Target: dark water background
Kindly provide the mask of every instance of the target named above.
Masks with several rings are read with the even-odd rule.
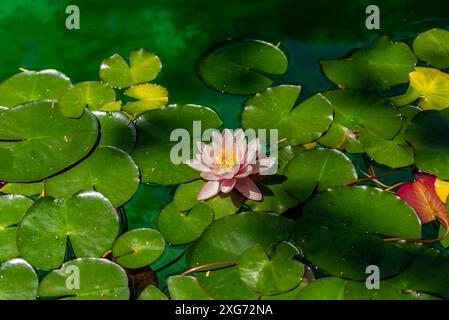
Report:
[[[52,68],[60,70],[76,82],[99,79],[98,74],[101,61],[114,53],[127,57],[128,52],[142,47],[159,55],[165,67],[157,81],[169,89],[171,103],[192,103],[210,106],[218,112],[227,127],[239,127],[239,117],[245,97],[222,95],[210,89],[200,82],[195,70],[195,62],[199,55],[213,44],[229,37],[252,37],[280,43],[288,54],[290,62],[288,73],[275,82],[303,85],[302,100],[314,93],[325,91],[334,87],[321,73],[318,60],[337,58],[347,55],[352,49],[368,45],[379,35],[387,35],[397,40],[408,40],[417,33],[436,27],[449,27],[449,0],[340,1],[298,0],[195,0],[125,1],[85,0],[81,1],[51,0],[0,0],[0,80],[4,79],[18,72],[19,67],[34,70]],[[172,187],[141,186],[140,190],[126,208],[130,227],[154,227],[161,207],[171,200]],[[365,26],[365,8],[372,3],[378,5],[381,13],[381,30],[367,30]],[[66,30],[65,25],[65,7],[70,4],[76,4],[80,7],[81,30]],[[174,274],[185,268],[185,257],[173,266],[158,274],[163,288],[166,274]],[[166,251],[163,258],[152,266],[156,269],[171,260],[185,248],[177,247]]]

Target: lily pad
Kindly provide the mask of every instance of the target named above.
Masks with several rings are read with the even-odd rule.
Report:
[[[34,270],[29,263],[22,259],[19,258],[6,261],[0,265],[0,300],[35,300],[37,296],[38,284],[39,286],[38,278]]]
[[[283,188],[293,197],[302,202],[308,199],[314,191],[321,191],[331,187],[341,186],[358,178],[352,161],[346,155],[339,151],[331,149],[314,149],[299,154],[288,163],[284,171],[284,175],[288,178],[283,184]]]
[[[301,90],[301,86],[285,85],[281,85],[276,87],[272,87],[262,92],[257,94],[246,102],[242,118],[242,126],[246,129],[274,129],[278,130],[278,138],[280,142],[285,141],[282,145],[297,145],[312,142],[319,138],[327,131],[333,120],[333,111],[328,100],[320,94],[315,95],[295,106]]]
[[[123,107],[123,111],[132,116],[136,117],[145,112],[149,110],[158,109],[164,106],[168,103],[168,94],[167,90],[163,87],[159,85],[146,83],[134,86],[126,90],[125,93],[127,96],[140,100],[136,101],[129,102]]]
[[[172,244],[178,245],[188,243],[193,241],[200,237],[204,230],[211,224],[214,219],[214,215],[212,209],[207,203],[199,202],[190,209],[182,211],[177,207],[176,203],[172,202],[163,209],[159,215],[158,224],[159,229],[166,240]]]
[[[335,113],[334,121],[329,130],[318,142],[328,147],[343,149],[351,153],[360,153],[365,151],[361,138],[366,131],[369,131],[384,139],[393,139],[400,130],[402,126],[402,120],[400,112],[386,99],[371,93],[351,90],[335,90],[324,93],[324,96],[330,101]]]
[[[19,256],[20,254],[18,250],[16,242],[18,226],[28,209],[32,206],[33,202],[31,199],[20,195],[4,195],[0,197],[0,262],[8,260]]]
[[[38,195],[42,192],[43,188],[43,183],[41,182],[36,182],[34,183],[8,183],[4,185],[4,186],[0,188],[0,192],[7,194],[17,194],[27,196],[31,196]]]
[[[158,288],[153,285],[148,285],[140,294],[138,298],[138,300],[168,300],[167,296],[161,292]]]
[[[64,94],[59,104],[62,114],[67,117],[77,118],[81,116],[84,111],[85,107],[87,107],[92,110],[101,110],[103,106],[104,106],[115,101],[115,92],[111,87],[104,83],[95,81],[88,81],[75,84]]]
[[[302,214],[296,222],[294,237],[295,244],[302,249],[307,259],[333,275],[355,280],[366,280],[365,270],[368,265],[378,265],[381,279],[397,274],[404,270],[411,258],[411,253],[394,242],[384,242],[385,237],[421,238],[421,226],[415,212],[395,195],[372,187],[363,186],[361,187],[340,187],[327,190],[319,193],[306,203]]]
[[[71,85],[70,79],[65,75],[53,69],[37,71],[30,71],[22,72],[11,77],[0,84],[0,105],[6,107],[13,107],[30,102],[44,100],[60,100]]]
[[[257,213],[248,212],[227,216],[217,220],[208,227],[200,238],[193,245],[190,257],[190,263],[192,267],[197,267],[213,263],[228,262],[237,262],[241,254],[254,245],[258,244],[265,248],[280,241],[287,239],[292,229],[293,221],[276,214],[270,213]],[[208,271],[204,271],[195,273],[196,278],[203,289],[214,299],[257,299],[258,295],[247,287],[241,280],[237,266],[231,264],[227,266],[221,265],[214,268],[212,266]]]
[[[94,115],[87,110],[80,119],[69,119],[64,117],[57,108],[53,108],[51,101],[39,101],[16,107],[0,113],[0,164],[0,181],[15,182],[27,182],[38,181],[57,173],[77,162],[87,155],[97,141],[98,133],[98,122]]]
[[[128,269],[135,269],[147,266],[157,260],[163,253],[165,246],[165,242],[159,231],[153,229],[143,228],[128,231],[120,236],[113,245],[112,252],[115,262]]]
[[[128,201],[134,194],[137,190],[139,185],[139,169],[130,156],[123,151],[111,146],[100,146],[86,159],[71,169],[61,174],[45,180],[45,194],[51,196],[58,198],[68,198],[80,191],[89,190],[95,190],[99,192],[109,199],[115,207],[119,207]]]
[[[60,269],[52,271],[42,279],[38,292],[39,296],[43,298],[55,298],[67,300],[128,300],[129,296],[128,279],[125,271],[118,265],[106,259],[92,258],[81,258],[64,263]],[[78,276],[79,283],[75,280]]]
[[[415,39],[413,43],[413,48],[418,58],[440,69],[449,68],[449,31],[441,29],[432,29],[418,35]]]
[[[63,263],[68,240],[77,257],[99,257],[111,248],[119,229],[119,222],[112,205],[105,197],[96,192],[85,192],[76,195],[66,200],[56,200],[49,197],[41,198],[29,209],[20,226],[17,238],[17,243],[21,256],[37,268],[47,270],[58,268]]]
[[[168,278],[167,283],[168,288],[170,296],[172,300],[211,300],[211,299],[198,283],[197,278],[190,276],[184,276],[180,275],[178,276],[172,276]]]
[[[269,87],[273,82],[267,75],[281,75],[286,72],[288,65],[288,60],[286,55],[279,47],[267,42],[259,40],[246,39],[244,40],[231,40],[225,41],[214,46],[199,59],[197,66],[197,71],[204,82],[213,88],[223,93],[227,93],[241,95],[247,95],[256,93]]]
[[[175,129],[184,129],[188,139],[192,139],[193,135],[193,122],[197,121],[201,123],[202,130],[221,127],[222,122],[216,113],[208,108],[196,105],[171,105],[162,109],[152,110],[147,112],[142,115],[136,120],[136,124],[139,137],[137,144],[132,154],[132,156],[140,168],[142,176],[142,181],[167,185],[178,184],[190,181],[199,178],[199,173],[182,163],[174,164],[171,159],[170,154],[173,147],[179,143],[186,142],[190,152],[184,160],[193,159],[192,142],[179,140],[171,141],[170,137]],[[172,140],[178,139],[178,137],[174,137]]]
[[[115,87],[124,88],[134,85],[154,80],[161,70],[162,66],[159,57],[143,49],[136,51],[131,51],[129,57],[129,66],[127,63],[120,55],[115,54],[102,62],[100,70],[100,78],[104,81]]]
[[[412,71],[417,61],[415,55],[405,43],[397,42],[392,42],[388,37],[382,36],[374,43],[372,47],[359,50],[349,58],[341,60],[330,60],[321,62],[324,74],[332,81],[342,87],[360,89],[366,89],[385,90],[399,84],[408,82],[408,73]]]
[[[264,295],[271,295],[286,292],[294,288],[301,282],[304,271],[304,265],[295,260],[295,256],[300,254],[299,250],[288,242],[283,242],[270,248],[266,251],[263,247],[258,244],[248,249],[240,256],[238,268],[242,280],[251,290]]]
[[[116,112],[94,111],[95,116],[98,118],[100,125],[101,138],[99,144],[101,146],[112,146],[122,150],[129,154],[132,151],[135,145],[137,137],[136,129],[134,123],[127,118],[122,112]]]

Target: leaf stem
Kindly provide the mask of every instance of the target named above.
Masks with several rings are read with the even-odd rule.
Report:
[[[445,234],[435,239],[426,240],[424,239],[417,239],[401,237],[386,238],[384,241],[388,242],[405,241],[413,243],[435,243],[440,241],[446,238],[449,234],[449,224],[445,219],[437,218],[438,221],[444,226],[446,230]]]
[[[360,178],[352,181],[345,184],[345,186],[351,186],[360,182],[369,181],[379,179],[393,174],[397,172],[397,169],[396,169],[389,172],[376,176],[372,176],[364,178]]]
[[[222,262],[212,263],[208,264],[192,268],[187,270],[180,274],[183,275],[187,275],[193,272],[200,271],[201,271],[218,266],[231,266],[239,264],[239,262],[235,261],[224,261],[226,262]]]

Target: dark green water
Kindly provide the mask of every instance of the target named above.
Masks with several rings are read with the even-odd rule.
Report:
[[[98,79],[99,65],[103,59],[115,53],[127,56],[128,52],[142,47],[159,55],[163,61],[164,69],[157,81],[168,88],[172,103],[193,103],[207,105],[219,112],[227,127],[239,127],[239,117],[245,97],[222,95],[213,91],[200,82],[195,71],[195,62],[199,55],[213,44],[229,37],[253,37],[281,43],[290,58],[289,72],[284,76],[275,80],[279,83],[301,84],[303,88],[302,99],[316,92],[324,91],[334,87],[322,76],[318,60],[336,58],[346,55],[351,49],[368,45],[379,35],[388,35],[397,40],[407,39],[417,33],[435,27],[447,27],[449,23],[449,0],[421,1],[410,0],[376,1],[381,10],[381,29],[372,31],[365,28],[365,9],[372,1],[357,1],[229,0],[225,1],[209,0],[124,1],[86,0],[81,1],[51,0],[2,0],[0,6],[0,80],[18,72],[19,67],[34,70],[53,68],[65,73],[75,82]],[[161,207],[170,200],[173,188],[141,186],[140,191],[127,206],[127,211],[130,227],[155,226],[157,215]],[[67,30],[65,26],[65,7],[70,4],[78,4],[81,14],[81,30]],[[176,257],[184,248],[168,249],[161,260],[152,267],[157,268]],[[166,275],[180,272],[185,266],[185,260],[181,259],[179,263],[159,274],[162,288]]]

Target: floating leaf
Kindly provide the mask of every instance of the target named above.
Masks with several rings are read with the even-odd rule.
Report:
[[[119,207],[128,201],[134,194],[137,190],[139,185],[139,169],[130,156],[123,151],[111,146],[101,146],[96,149],[88,158],[69,170],[59,175],[50,178],[45,181],[45,194],[51,196],[58,198],[68,198],[80,191],[89,190],[95,190],[99,192],[109,199],[115,207]]]
[[[95,258],[81,258],[64,263],[60,269],[52,271],[41,281],[38,292],[40,297],[47,298],[57,298],[67,300],[128,300],[129,296],[128,279],[125,271],[118,265],[108,260]],[[79,287],[76,286],[75,273],[78,273]]]
[[[385,90],[390,88],[395,85],[408,82],[408,73],[412,71],[416,63],[416,57],[410,49],[405,43],[397,42],[393,42],[384,36],[375,41],[372,47],[359,50],[349,58],[342,60],[330,60],[321,62],[322,67],[325,74],[331,81],[343,87],[359,89],[366,89]]]
[[[84,192],[76,195],[66,200],[57,200],[47,197],[39,199],[28,211],[21,224],[18,232],[17,243],[21,256],[37,268],[47,270],[58,268],[64,260],[67,244],[69,240],[74,252],[77,257],[99,257],[111,248],[119,230],[119,223],[112,204],[103,196],[96,192]]]
[[[242,115],[242,126],[246,129],[262,129],[266,130],[271,129],[277,129],[279,142],[285,141],[284,145],[297,145],[307,143],[315,140],[322,136],[323,133],[327,131],[333,120],[333,112],[330,104],[328,100],[320,94],[315,95],[294,107],[297,102],[301,89],[301,86],[285,85],[281,85],[276,87],[272,87],[262,92],[257,94],[246,102],[244,111]]]
[[[102,107],[110,103],[115,102],[115,92],[111,87],[104,83],[95,81],[88,81],[75,84],[64,94],[59,104],[62,114],[67,117],[77,118],[81,116],[86,106],[92,110],[101,110]]]
[[[161,292],[158,288],[153,285],[149,285],[142,291],[137,300],[168,300],[167,296]]]
[[[193,137],[193,121],[199,121],[203,130],[211,128],[217,128],[223,124],[217,114],[209,108],[195,105],[171,105],[161,109],[148,111],[142,115],[136,120],[136,124],[139,137],[137,144],[132,154],[132,156],[140,168],[143,182],[150,182],[165,185],[179,184],[193,180],[199,177],[199,173],[182,163],[178,164],[174,164],[170,158],[170,153],[172,149],[179,141],[170,141],[173,130],[180,129],[185,129],[185,136],[189,138]],[[193,158],[192,143],[187,141],[190,153],[185,161]],[[179,139],[178,135],[174,139]]]
[[[0,84],[0,105],[6,107],[13,107],[30,102],[42,100],[60,100],[65,92],[68,90],[71,85],[70,79],[66,76],[58,71],[50,69],[49,70],[35,71],[30,71],[22,72],[11,77]]]
[[[440,69],[449,68],[449,31],[441,29],[432,29],[418,35],[415,39],[413,43],[413,48],[418,58]]]
[[[288,179],[283,185],[284,189],[292,196],[302,202],[308,199],[315,190],[321,191],[331,187],[341,186],[356,179],[357,175],[354,166],[348,157],[341,152],[336,150],[326,149],[315,149],[309,151],[303,152],[298,155],[289,162],[284,170],[284,174]]]
[[[162,254],[164,250],[165,244],[164,238],[161,235],[157,230],[145,228],[140,228],[129,231],[121,235],[116,241],[113,246],[112,253],[115,261],[125,268],[131,269],[135,269],[147,266],[157,260]]]
[[[0,264],[0,300],[35,300],[37,295],[38,285],[39,285],[38,278],[33,268],[24,259],[13,259]]]
[[[335,113],[334,121],[329,130],[318,142],[328,147],[344,149],[351,153],[359,153],[364,152],[364,146],[361,141],[361,138],[365,132],[369,131],[384,139],[393,139],[400,130],[402,126],[402,121],[400,112],[394,108],[388,100],[371,93],[349,90],[335,90],[324,93],[324,95],[330,102]]]
[[[167,279],[167,284],[171,299],[176,300],[211,300],[211,299],[198,283],[197,278],[190,276],[172,276]]]
[[[20,255],[16,244],[17,230],[18,229],[17,224],[21,222],[25,214],[33,203],[33,200],[20,195],[4,195],[0,197],[0,262],[16,257]]]
[[[304,271],[304,265],[295,260],[295,256],[299,254],[299,250],[288,242],[283,242],[266,250],[258,244],[248,249],[240,256],[238,267],[241,279],[249,288],[258,293],[266,295],[270,295],[282,293],[294,288],[301,282]]]
[[[437,178],[436,177],[434,184],[434,188],[436,193],[439,198],[443,203],[447,203],[447,198],[449,194],[449,181],[444,181]]]
[[[135,126],[122,112],[116,112],[94,111],[95,116],[98,118],[100,125],[101,138],[99,144],[101,146],[112,146],[122,150],[129,154],[132,151],[135,145],[137,137],[137,134]]]
[[[190,263],[192,267],[197,267],[212,263],[227,262],[237,261],[242,253],[254,245],[258,244],[265,248],[282,240],[286,240],[292,229],[293,221],[276,214],[270,213],[254,213],[248,212],[224,217],[211,224],[193,246],[190,258]],[[258,295],[252,291],[241,281],[237,266],[221,266],[210,271],[197,272],[195,275],[202,288],[214,299],[257,299]]]
[[[181,211],[174,202],[167,205],[160,213],[158,221],[158,226],[165,239],[172,244],[178,245],[188,243],[193,241],[200,237],[204,230],[211,224],[214,219],[214,215],[212,210],[208,204],[203,202],[199,202],[190,209]]]
[[[115,54],[102,62],[100,70],[100,78],[104,81],[115,87],[125,88],[134,85],[154,80],[161,70],[162,66],[160,59],[155,55],[143,49],[130,52],[129,61],[129,66],[127,63],[120,55]]]
[[[127,96],[140,100],[138,101],[129,102],[123,107],[123,111],[135,117],[149,110],[158,109],[164,106],[168,103],[168,93],[166,89],[160,85],[152,84],[147,83],[134,86],[126,90],[125,93]]]
[[[417,217],[411,208],[398,198],[390,193],[375,188],[363,186],[364,187],[341,187],[327,190],[319,193],[306,203],[301,215],[296,222],[294,237],[295,244],[302,249],[307,259],[333,275],[355,280],[366,280],[365,270],[368,265],[377,265],[380,269],[380,275],[382,279],[399,273],[405,268],[410,259],[410,255],[408,251],[393,242],[384,242],[383,237],[393,237],[421,238],[421,226]]]
[[[48,101],[39,101],[16,107],[0,113],[0,164],[0,181],[15,182],[27,182],[38,181],[57,173],[75,163],[87,155],[97,141],[98,133],[98,126],[97,119],[87,110],[80,119],[70,119],[63,117],[57,108],[52,108],[52,103]]]
[[[0,192],[7,194],[17,194],[27,196],[32,196],[37,195],[41,193],[43,189],[43,183],[41,182],[37,182],[33,183],[8,183],[2,187],[0,188]]]
[[[286,55],[279,47],[264,41],[247,39],[245,40],[233,40],[225,41],[213,47],[201,57],[197,65],[197,70],[202,80],[213,88],[223,93],[243,95],[253,94],[269,87],[274,82],[265,74],[281,75],[286,72],[288,65],[288,60]]]

